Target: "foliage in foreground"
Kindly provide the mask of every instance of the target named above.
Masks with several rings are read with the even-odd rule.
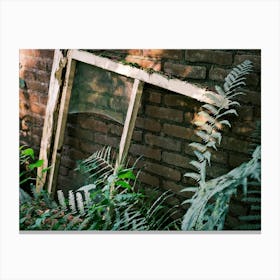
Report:
[[[110,146],[95,153],[89,158],[81,162],[78,169],[85,174],[87,174],[89,184],[83,186],[76,191],[70,191],[66,200],[62,191],[58,191],[58,203],[52,200],[44,190],[39,194],[33,191],[34,198],[32,198],[22,191],[20,210],[20,229],[24,230],[133,230],[141,231],[144,230],[160,230],[179,229],[175,222],[169,218],[175,213],[173,209],[168,210],[165,206],[165,201],[172,195],[167,192],[163,193],[160,197],[149,200],[143,193],[135,190],[136,177],[133,172],[133,167],[129,168],[120,167],[117,171],[114,171],[111,158],[111,151]]]

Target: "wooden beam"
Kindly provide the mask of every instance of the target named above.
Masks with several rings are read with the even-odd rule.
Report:
[[[189,97],[193,98],[202,102],[213,103],[205,94],[210,91],[204,89],[187,82],[177,79],[169,79],[166,77],[157,73],[150,74],[141,69],[127,65],[122,64],[103,57],[97,56],[91,53],[85,51],[77,50],[73,50],[72,54],[72,58],[76,60],[96,66],[106,70],[110,71],[132,78],[172,91]],[[218,99],[220,97],[217,95]]]
[[[119,148],[119,153],[115,168],[115,170],[116,170],[126,157],[129,149],[132,136],[134,129],[139,107],[140,105],[144,82],[142,82],[135,78],[128,108],[125,121],[122,135]]]
[[[75,72],[76,65],[76,61],[72,60],[72,51],[70,50],[67,55],[67,63],[66,74],[62,93],[58,118],[56,131],[55,135],[54,146],[52,156],[51,166],[48,183],[48,193],[54,194],[56,187],[56,183],[59,169],[61,154],[64,138],[65,129],[66,125],[69,105]]]
[[[49,158],[51,153],[54,134],[54,130],[56,126],[56,112],[59,101],[61,89],[62,77],[62,72],[65,66],[66,62],[66,58],[63,56],[62,51],[57,49],[54,53],[53,63],[52,68],[50,81],[48,95],[48,99],[45,116],[43,131],[41,140],[40,153],[39,158],[43,160],[43,166],[38,168],[37,172],[36,191],[39,192],[44,186],[46,182],[47,173],[42,170],[47,168],[49,163]]]

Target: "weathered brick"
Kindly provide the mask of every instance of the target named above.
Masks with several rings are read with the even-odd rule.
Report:
[[[187,168],[189,166],[188,161],[186,157],[178,154],[167,152],[164,151],[162,155],[162,157],[163,161],[171,165],[177,166],[178,167]]]
[[[64,142],[64,146],[67,145],[72,146],[76,148],[79,148],[80,144],[80,141],[78,137],[72,137],[68,135],[66,135]]]
[[[261,67],[261,56],[256,55],[244,54],[239,54],[234,57],[234,64],[236,65],[241,63],[245,61],[246,60],[250,60],[253,64],[255,72],[256,71],[260,71]]]
[[[84,128],[85,129],[90,129],[90,130],[99,132],[106,133],[108,132],[108,128],[107,124],[101,121],[96,120],[92,118],[86,118],[88,119],[83,118],[81,119],[79,119],[79,123],[80,127]]]
[[[51,59],[37,58],[25,56],[20,56],[20,66],[23,67],[30,68],[51,72],[52,66],[52,62],[53,60]]]
[[[140,172],[139,177],[138,177],[140,181],[141,182],[147,184],[151,186],[159,187],[160,182],[158,177],[150,175],[149,173],[144,172]]]
[[[256,88],[258,86],[259,82],[259,77],[258,75],[254,73],[250,73],[246,78],[245,82],[247,87],[254,88]]]
[[[133,135],[132,133],[132,138],[134,141],[138,141],[138,142],[142,141],[142,135],[143,135],[142,131],[140,131],[134,130]]]
[[[194,193],[192,192],[182,192],[181,190],[187,187],[182,185],[181,185],[177,183],[170,181],[163,180],[162,185],[162,186],[165,190],[169,190],[175,192],[177,194],[186,198],[190,198],[192,197]]]
[[[21,69],[20,72],[19,76],[23,79],[28,81],[38,81],[44,83],[49,83],[50,79],[50,73],[45,71],[33,69],[29,69],[24,67],[24,68]]]
[[[137,57],[131,56],[126,56],[125,60],[128,62],[132,63],[136,63],[140,66],[144,68],[151,68],[155,70],[156,71],[160,71],[161,69],[161,62],[157,60],[153,60],[145,59]]]
[[[34,113],[44,116],[45,114],[46,107],[43,105],[35,103],[30,103],[30,110]]]
[[[117,138],[102,134],[98,134],[96,133],[94,137],[95,138],[95,142],[100,144],[104,146],[104,145],[108,145],[114,147],[118,147],[119,145],[119,139]]]
[[[175,121],[178,122],[182,122],[183,120],[183,112],[179,110],[166,108],[147,105],[146,108],[146,114],[151,117]]]
[[[48,49],[20,49],[19,54],[20,52],[20,55],[30,56],[37,57],[43,57],[52,59],[54,54],[54,50]]]
[[[212,163],[212,165],[211,166],[207,166],[206,173],[208,178],[215,178],[223,175],[229,172],[230,170],[230,168],[223,165],[223,166],[219,164]]]
[[[82,141],[80,144],[80,147],[82,151],[87,153],[91,154],[95,152],[100,149],[100,145],[97,145],[91,142]]]
[[[146,56],[150,57],[163,58],[177,59],[181,59],[182,57],[182,51],[178,49],[144,49],[143,51],[143,55]]]
[[[223,82],[225,78],[229,73],[232,70],[228,69],[225,69],[217,67],[211,67],[211,68],[209,72],[209,79],[212,80],[220,82]]]
[[[197,62],[203,62],[216,64],[225,65],[231,65],[232,61],[232,53],[230,52],[221,51],[217,50],[186,50],[185,57],[186,61]]]
[[[178,181],[180,181],[181,177],[181,173],[177,170],[164,166],[160,164],[150,163],[146,163],[145,170],[149,171],[151,173],[157,174],[161,176],[177,182]]]
[[[164,124],[163,127],[163,131],[164,133],[172,136],[181,138],[185,139],[189,139],[193,136],[194,132],[194,130],[190,128],[188,128],[181,126],[174,125],[168,124]]]
[[[48,91],[48,87],[49,87],[48,83],[38,82],[40,81],[29,80],[24,81],[26,82],[26,88],[28,89],[32,89],[30,90],[43,93],[47,93]]]
[[[151,148],[143,145],[137,144],[132,144],[130,148],[129,152],[135,155],[142,155],[148,158],[154,159],[156,160],[160,160],[161,158],[161,150],[159,149]]]
[[[153,135],[154,134],[146,134],[145,137],[145,142],[150,145],[164,148],[168,150],[180,151],[181,149],[181,143],[180,141],[165,137]]]
[[[238,111],[238,119],[241,120],[245,121],[249,121],[253,120],[253,108],[254,107],[250,106],[243,105]]]
[[[253,132],[255,128],[255,123],[252,121],[239,121],[239,120],[233,123],[232,124],[232,131],[234,134],[238,134],[244,136],[250,136]]]
[[[150,92],[149,97],[149,101],[153,103],[161,103],[161,94],[156,92]]]
[[[168,94],[164,96],[164,104],[168,106],[177,107],[186,107],[190,106],[190,101],[187,97],[177,94]]]
[[[200,79],[205,79],[206,75],[206,67],[202,66],[183,65],[181,64],[166,62],[164,65],[164,71],[168,73],[173,75],[178,76],[185,78]]]
[[[93,141],[94,137],[94,133],[92,131],[88,130],[86,130],[79,128],[69,126],[67,129],[68,136],[69,135],[73,137],[77,137],[81,139],[92,141]]]
[[[114,124],[110,124],[108,125],[109,131],[110,133],[114,135],[121,136],[123,131],[123,127],[119,125]]]
[[[236,97],[236,100],[243,103],[250,103],[254,105],[259,106],[261,105],[261,96],[260,92],[248,90],[249,89],[245,89],[243,92],[245,93],[245,95],[241,95]]]
[[[234,168],[240,165],[245,162],[246,162],[250,160],[250,156],[249,155],[245,156],[246,155],[238,153],[234,152],[236,153],[229,153],[229,165],[233,168]]]
[[[82,150],[70,149],[69,152],[69,154],[68,154],[71,159],[75,161],[79,160],[84,159],[86,158],[86,154],[81,151]]]
[[[160,123],[158,121],[146,118],[137,117],[135,126],[138,128],[140,128],[151,131],[158,132],[160,131],[161,127]]]
[[[237,138],[226,136],[224,136],[222,140],[221,145],[224,149],[231,150],[248,154],[249,152],[249,142],[237,139]]]
[[[194,114],[191,112],[185,112],[184,117],[185,122],[188,123],[192,123],[194,118]]]

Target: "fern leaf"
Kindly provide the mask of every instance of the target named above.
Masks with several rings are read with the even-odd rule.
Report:
[[[215,144],[217,143],[215,141],[211,141],[207,143],[206,146],[207,147],[211,147],[215,149],[216,151],[217,149]]]
[[[204,111],[202,111],[198,113],[198,115],[204,117],[208,123],[209,122],[210,124],[214,124],[216,120],[206,112]]]
[[[185,188],[179,191],[182,192],[197,192],[198,188],[199,187],[189,187]]]
[[[237,105],[235,106],[241,106],[239,102],[235,101],[233,101],[228,104],[231,106]]]
[[[75,198],[74,194],[72,190],[70,190],[69,193],[69,205],[71,210],[74,215],[77,211],[76,212]]]
[[[219,121],[219,124],[223,124],[229,126],[227,127],[231,127],[231,125],[229,121],[227,120],[226,120]]]
[[[212,137],[218,140],[218,144],[220,145],[222,137],[221,133],[219,132],[217,132],[213,131],[211,135],[211,137]]]
[[[200,162],[202,162],[204,159],[204,155],[198,151],[196,150],[195,149],[194,153]]]
[[[202,164],[203,163],[199,162],[193,160],[189,162],[191,163],[190,164],[194,166],[196,168],[197,168],[198,171],[202,170],[201,169]]]
[[[215,116],[217,115],[219,111],[218,112],[218,108],[217,110],[213,105],[209,104],[205,104],[201,107],[208,109],[206,110],[210,110],[208,111]]]
[[[207,132],[208,134],[212,134],[211,133],[213,129],[214,128],[210,125],[206,123],[204,123],[201,127],[200,126],[201,130],[203,130]]]
[[[203,153],[203,156],[207,161],[210,167],[211,163],[210,161],[211,157],[211,153],[208,151],[207,151]]]
[[[76,195],[77,203],[77,207],[81,215],[83,215],[85,213],[84,208],[84,204],[83,199],[81,193],[78,192]]]
[[[58,190],[57,192],[58,200],[60,205],[63,210],[66,210],[67,208],[65,201],[65,198],[63,193],[62,190]]]
[[[184,176],[187,177],[191,178],[198,182],[202,179],[201,178],[200,174],[192,172],[187,172],[189,173],[185,173]]]
[[[224,97],[226,96],[225,92],[224,91],[220,86],[216,85],[215,88],[218,93],[219,94]]]
[[[197,131],[194,133],[198,136],[206,143],[210,140],[210,136],[206,133],[203,131]]]
[[[234,115],[238,116],[237,111],[234,109],[230,109],[222,113],[217,116],[217,119],[225,115],[230,114],[236,114]]]
[[[206,146],[199,143],[193,142],[188,145],[190,146],[198,150],[198,151],[203,153],[204,151],[205,153],[206,147]]]

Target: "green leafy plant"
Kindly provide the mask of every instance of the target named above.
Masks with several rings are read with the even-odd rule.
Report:
[[[252,160],[244,164],[225,175],[209,181],[206,180],[206,166],[211,164],[211,149],[217,149],[216,144],[220,145],[222,139],[221,130],[223,126],[231,126],[230,122],[224,117],[230,114],[238,115],[235,106],[241,106],[238,102],[234,100],[234,97],[244,94],[241,90],[242,86],[245,86],[245,76],[249,74],[252,70],[252,63],[246,60],[231,71],[225,79],[224,87],[216,86],[217,95],[208,92],[208,96],[212,103],[203,105],[202,110],[199,115],[204,120],[195,122],[198,129],[196,135],[201,138],[202,142],[194,142],[189,145],[194,148],[194,153],[197,159],[190,162],[198,172],[189,172],[184,175],[193,179],[198,183],[198,187],[191,187],[181,190],[195,192],[192,198],[183,202],[191,204],[184,216],[182,224],[182,230],[219,230],[223,229],[225,219],[228,209],[231,196],[236,192],[238,186],[242,185],[245,193],[246,193],[248,178],[253,178],[258,182],[260,179],[260,147],[257,147],[253,154]]]

